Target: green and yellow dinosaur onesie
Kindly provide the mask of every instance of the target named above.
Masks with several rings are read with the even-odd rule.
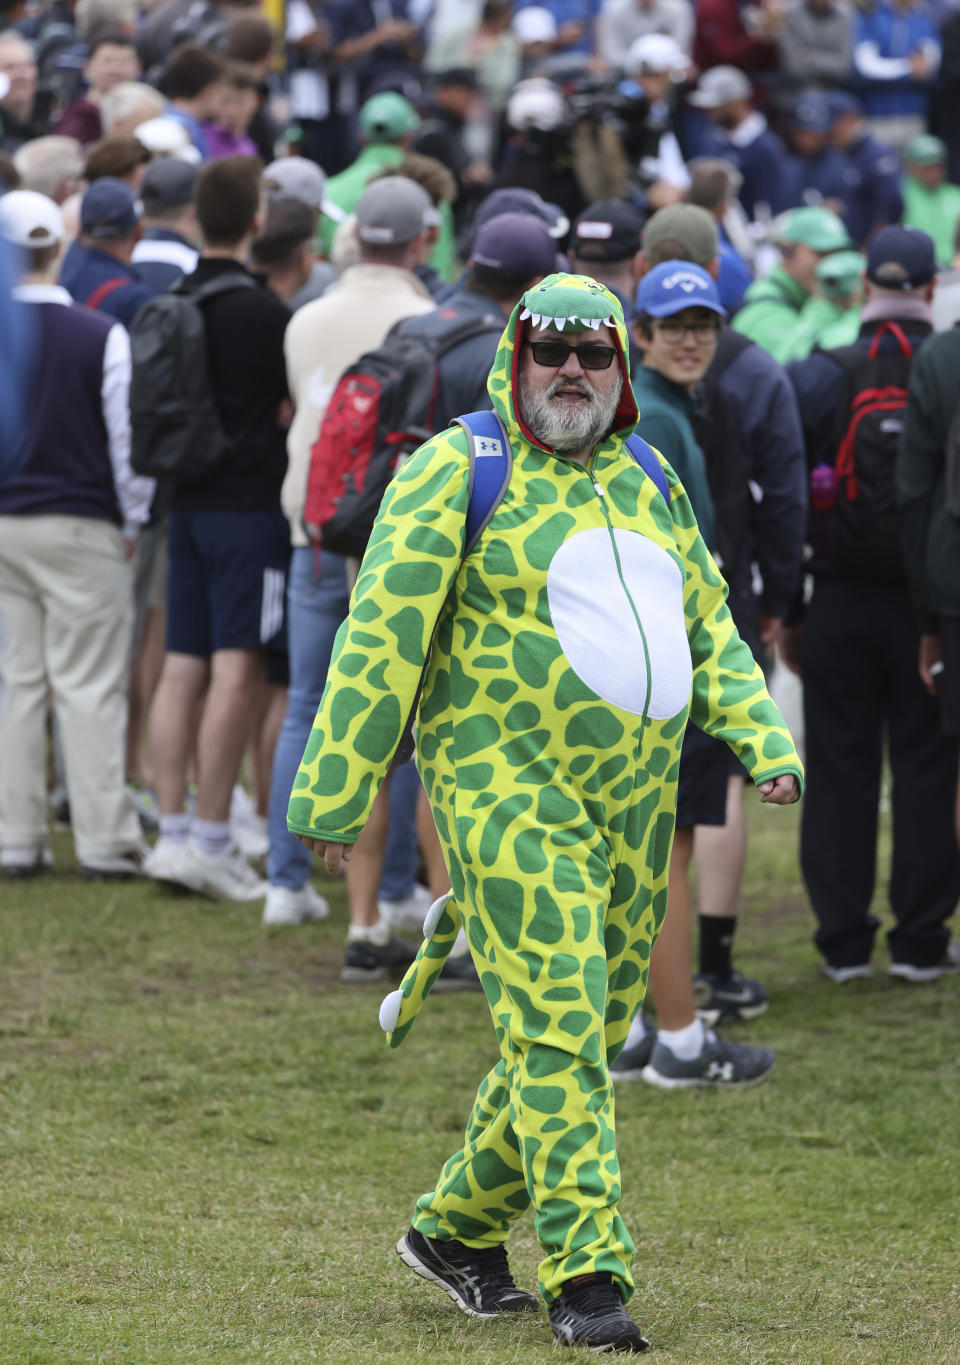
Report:
[[[331,842],[356,842],[389,766],[427,665],[417,715],[418,764],[444,850],[453,893],[398,994],[384,1002],[384,1023],[394,1044],[403,1038],[462,921],[494,1021],[500,1057],[479,1090],[462,1149],[446,1163],[436,1188],[418,1201],[413,1225],[426,1236],[487,1248],[506,1239],[512,1220],[533,1203],[541,1248],[540,1289],[550,1304],[567,1278],[594,1271],[610,1272],[626,1300],[632,1290],[633,1244],[617,1210],[620,1186],[609,1063],[620,1050],[645,991],[651,948],[665,913],[681,739],[688,719],[729,743],[757,782],[802,770],[794,745],[725,604],[726,587],[700,536],[686,495],[669,466],[670,504],[623,446],[638,418],[627,370],[627,334],[618,300],[591,279],[551,275],[523,297],[507,324],[489,380],[489,394],[513,446],[514,465],[508,489],[473,551],[462,561],[469,472],[467,436],[456,426],[431,439],[405,464],[386,494],[336,646],[327,684],[290,800],[290,831]],[[518,352],[531,328],[579,332],[615,325],[624,384],[614,432],[598,445],[586,468],[541,446],[517,414]]]

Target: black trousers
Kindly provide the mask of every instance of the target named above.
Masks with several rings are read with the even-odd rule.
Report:
[[[893,778],[893,855],[889,894],[896,925],[888,936],[892,960],[930,967],[942,958],[950,935],[944,926],[960,899],[960,858],[953,821],[958,769],[958,742],[941,733],[938,701],[925,691],[917,672],[919,637],[907,588],[819,578],[805,621],[802,668],[806,735],[806,785],[801,830],[801,866],[819,928],[814,941],[831,966],[853,966],[868,962],[879,921],[868,911],[874,893],[884,730]]]

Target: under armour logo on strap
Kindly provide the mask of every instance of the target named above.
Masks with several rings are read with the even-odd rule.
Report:
[[[503,458],[503,448],[502,443],[498,438],[478,437],[476,443],[476,454],[477,458],[484,457],[492,457]]]

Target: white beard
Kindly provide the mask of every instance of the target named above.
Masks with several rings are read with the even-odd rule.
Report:
[[[621,375],[615,388],[606,398],[600,397],[586,379],[556,378],[547,389],[532,393],[521,376],[519,388],[518,404],[521,417],[534,436],[545,446],[559,453],[572,453],[595,445],[611,431],[622,391],[623,381]],[[561,386],[576,387],[589,399],[588,404],[570,403],[556,397],[556,390]]]

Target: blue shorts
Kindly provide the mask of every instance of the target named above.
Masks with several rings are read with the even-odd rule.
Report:
[[[285,651],[285,589],[290,556],[289,526],[279,508],[252,511],[174,510],[170,514],[166,650],[204,658],[223,649],[256,649]]]

